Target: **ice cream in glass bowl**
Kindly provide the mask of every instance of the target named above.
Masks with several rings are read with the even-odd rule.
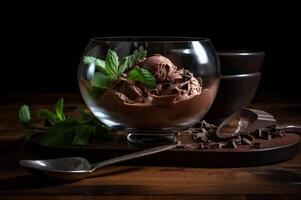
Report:
[[[79,66],[78,73],[79,87],[83,98],[91,112],[102,122],[112,129],[126,131],[130,142],[137,143],[167,143],[174,142],[174,132],[192,127],[204,117],[215,98],[219,83],[220,72],[219,63],[215,50],[209,39],[184,37],[114,37],[110,38],[95,38],[91,39],[84,53]]]

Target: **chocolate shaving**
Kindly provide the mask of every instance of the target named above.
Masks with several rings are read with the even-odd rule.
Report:
[[[200,133],[196,133],[194,136],[194,140],[197,142],[206,142],[204,143],[208,142],[208,138],[206,137],[206,133],[209,133],[207,132],[198,132]]]

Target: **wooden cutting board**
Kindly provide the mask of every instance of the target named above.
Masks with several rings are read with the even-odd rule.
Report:
[[[235,149],[212,149],[206,150],[178,149],[174,149],[129,161],[121,163],[124,164],[132,165],[173,166],[202,167],[240,167],[264,165],[284,161],[293,158],[299,149],[300,139],[299,135],[291,133],[287,133],[285,136],[268,140],[256,140],[262,142],[262,148],[258,149],[252,147],[248,145],[240,145]],[[37,137],[26,144],[26,149],[35,155],[43,159],[63,157],[74,156],[86,157],[92,163],[118,156],[130,153],[144,149],[154,147],[154,145],[137,145],[129,143],[126,140],[106,142],[99,144],[84,146],[61,146],[57,147],[43,146],[39,145],[39,138]]]

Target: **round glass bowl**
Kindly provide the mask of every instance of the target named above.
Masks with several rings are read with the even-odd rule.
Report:
[[[219,61],[214,48],[209,39],[180,37],[114,37],[112,38],[93,38],[87,46],[80,63],[78,73],[78,81],[82,97],[93,114],[102,122],[112,129],[122,130],[130,133],[128,138],[131,142],[140,143],[162,143],[174,141],[172,132],[192,127],[206,114],[215,98],[219,83],[220,73]]]

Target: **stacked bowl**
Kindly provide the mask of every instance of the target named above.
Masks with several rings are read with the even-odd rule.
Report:
[[[261,77],[260,68],[264,60],[265,53],[261,51],[225,51],[217,53],[220,61],[221,67],[221,76],[219,89],[215,100],[204,120],[214,123],[218,123],[235,112],[248,105],[252,100],[257,90]]]

